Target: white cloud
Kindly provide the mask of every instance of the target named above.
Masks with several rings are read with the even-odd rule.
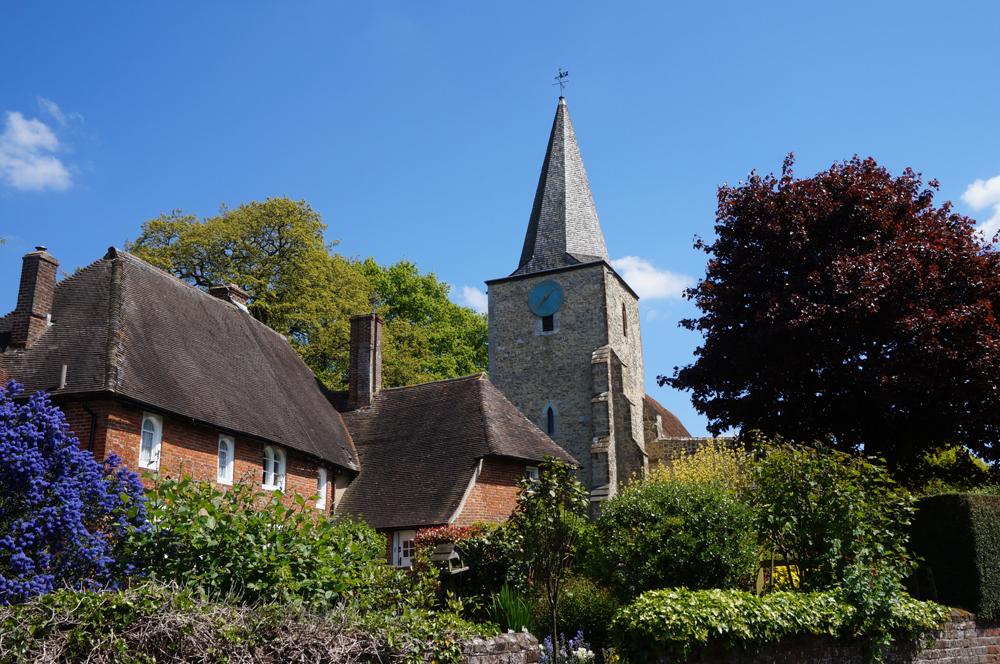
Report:
[[[474,287],[467,286],[463,286],[461,297],[463,301],[460,303],[481,313],[486,312],[488,307],[488,298],[487,294]]]
[[[66,114],[61,111],[58,105],[50,100],[37,96],[39,106],[43,113],[50,115],[54,119],[63,127],[67,126],[69,120],[76,120],[83,121],[83,116],[78,113],[74,112]]]
[[[986,241],[990,241],[1000,228],[1000,175],[985,181],[978,179],[968,186],[961,199],[975,210],[980,210],[988,206],[993,206],[993,214],[989,219],[979,225],[976,229]]]
[[[633,256],[627,256],[619,259],[612,260],[611,264],[642,299],[650,300],[672,298],[678,299],[682,297],[684,289],[694,285],[694,278],[658,269],[649,261]]]
[[[37,119],[25,119],[21,113],[7,111],[4,132],[0,136],[0,179],[16,189],[25,190],[41,190],[47,188],[58,190],[66,190],[72,183],[69,171],[60,160],[51,154],[60,148],[59,140],[49,126]]]

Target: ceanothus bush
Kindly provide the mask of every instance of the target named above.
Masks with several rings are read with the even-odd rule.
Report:
[[[129,529],[145,527],[146,517],[142,485],[136,473],[122,467],[119,458],[111,456],[103,463],[95,462],[90,453],[80,450],[77,438],[71,434],[62,411],[51,404],[47,393],[38,392],[21,406],[13,400],[24,388],[13,380],[0,390],[0,605],[16,603],[64,585],[89,589],[117,586],[117,582],[135,570],[121,555]]]

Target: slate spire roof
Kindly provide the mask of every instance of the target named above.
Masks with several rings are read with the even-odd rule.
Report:
[[[570,117],[564,98],[560,97],[536,193],[518,269],[511,276],[519,275],[602,260],[610,262],[588,181]]]

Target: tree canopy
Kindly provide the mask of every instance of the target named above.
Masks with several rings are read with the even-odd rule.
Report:
[[[248,291],[248,310],[256,318],[287,337],[308,366],[331,388],[345,388],[349,364],[350,316],[375,310],[386,319],[383,353],[383,383],[386,388],[484,371],[488,365],[485,316],[448,301],[449,285],[436,279],[433,273],[421,274],[415,264],[404,260],[389,266],[381,266],[372,259],[352,260],[332,251],[338,243],[325,241],[326,225],[308,203],[284,198],[271,198],[230,208],[223,204],[218,215],[201,219],[178,210],[143,223],[140,237],[126,243],[127,250],[203,290],[217,283],[235,283]]]
[[[971,219],[952,212],[950,203],[934,206],[935,180],[924,189],[921,176],[908,169],[897,178],[870,159],[853,158],[807,179],[794,179],[790,154],[779,178],[751,173],[747,182],[719,187],[715,243],[696,242],[710,257],[705,278],[687,293],[703,314],[681,324],[704,335],[694,363],[658,378],[659,384],[692,391],[695,408],[709,417],[712,432],[740,428],[801,441],[824,440],[843,450],[863,449],[902,464],[927,450],[962,444],[984,458],[999,459],[1000,449],[992,445],[1000,433],[1000,331],[995,311],[1000,303],[1000,255],[976,236]]]

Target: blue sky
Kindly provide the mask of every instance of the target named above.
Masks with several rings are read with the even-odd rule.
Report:
[[[479,303],[485,280],[505,276],[516,267],[558,94],[552,80],[560,66],[572,74],[565,92],[611,257],[640,294],[647,391],[681,418],[693,435],[705,434],[705,419],[692,410],[688,395],[655,386],[655,376],[692,361],[700,336],[677,327],[678,320],[698,313],[677,291],[703,275],[706,256],[692,249],[693,236],[713,237],[716,187],[737,182],[751,170],[777,171],[786,152],[795,152],[797,176],[808,176],[854,154],[873,157],[896,174],[909,167],[941,182],[938,201],[952,200],[960,212],[1000,227],[1000,137],[997,130],[1000,3],[861,2],[511,3],[341,3],[321,2],[83,3],[6,1],[0,5],[0,232],[0,300],[14,308],[22,254],[44,244],[69,273],[137,235],[142,222],[174,209],[211,216],[220,206],[283,195],[307,201],[322,214],[341,253],[390,263],[405,257],[451,284],[456,302]]]

